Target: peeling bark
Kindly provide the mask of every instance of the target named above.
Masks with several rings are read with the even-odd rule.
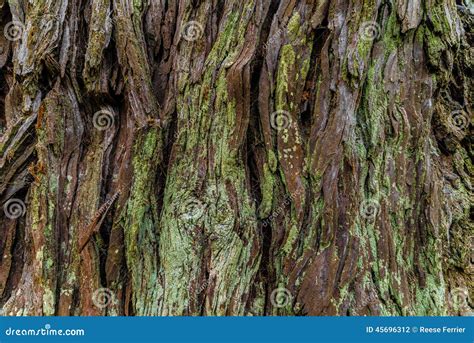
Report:
[[[474,294],[474,228],[472,220],[472,169],[473,25],[472,3],[436,0],[362,1],[273,1],[150,1],[146,0],[0,1],[2,35],[0,41],[0,205],[0,304],[6,315],[464,315],[472,313]]]

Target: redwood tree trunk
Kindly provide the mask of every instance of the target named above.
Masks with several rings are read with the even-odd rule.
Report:
[[[473,3],[468,0],[366,0],[178,0],[0,0],[1,22],[0,59],[0,304],[5,315],[460,315],[472,313],[474,294],[474,226],[472,221],[473,163],[471,102],[473,98]]]

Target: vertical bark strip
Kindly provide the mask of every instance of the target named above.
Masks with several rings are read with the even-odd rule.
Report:
[[[13,315],[469,315],[474,308],[474,227],[471,214],[474,171],[472,167],[473,31],[474,13],[469,1],[415,0],[382,1],[378,0],[160,1],[138,0],[0,1],[0,206],[0,314]]]

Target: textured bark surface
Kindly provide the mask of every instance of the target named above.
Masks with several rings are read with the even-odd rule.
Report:
[[[474,308],[473,141],[472,130],[474,5],[471,1],[435,0],[247,0],[74,0],[0,0],[0,136],[0,304],[4,315],[469,315]]]

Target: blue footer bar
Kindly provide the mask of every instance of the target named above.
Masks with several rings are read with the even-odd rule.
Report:
[[[292,342],[316,342],[320,343],[349,342],[459,342],[474,343],[474,317],[468,317],[0,317],[0,342],[150,342],[204,342],[208,343],[213,342]]]

